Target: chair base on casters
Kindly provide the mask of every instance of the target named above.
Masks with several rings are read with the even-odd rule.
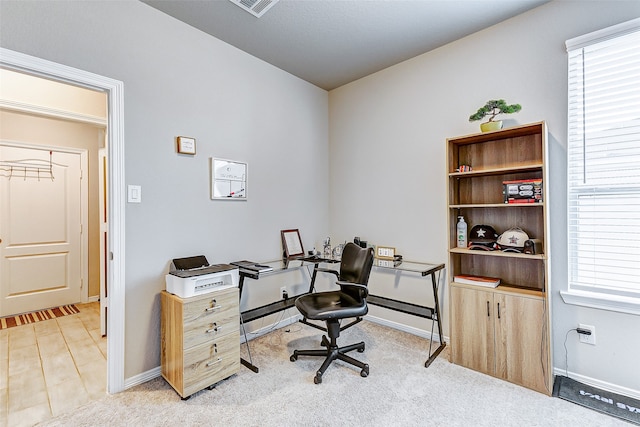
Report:
[[[322,337],[321,345],[327,349],[307,350],[295,350],[290,357],[290,361],[295,362],[299,356],[308,356],[325,357],[323,364],[316,373],[314,380],[314,384],[320,384],[324,373],[329,366],[334,360],[338,359],[358,367],[362,370],[360,373],[361,377],[367,377],[369,373],[369,368],[368,364],[359,361],[347,355],[346,353],[355,350],[359,352],[364,352],[366,343],[362,342],[341,347],[337,346],[337,338],[340,333],[340,326],[338,321],[329,320],[327,323],[327,330],[329,335],[329,339],[325,336]]]

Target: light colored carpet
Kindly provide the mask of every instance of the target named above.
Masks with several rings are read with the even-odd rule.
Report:
[[[322,331],[298,323],[280,329],[250,341],[253,359],[261,370],[256,374],[243,367],[239,373],[220,383],[211,391],[203,390],[184,402],[161,377],[123,392],[91,403],[73,412],[42,423],[43,426],[173,426],[177,425],[250,426],[493,426],[577,426],[584,427],[628,425],[622,421],[556,398],[550,397],[449,363],[447,350],[428,368],[424,368],[428,346],[428,340],[370,322],[365,321],[341,333],[339,344],[366,341],[365,353],[353,352],[353,356],[370,364],[370,376],[362,379],[357,368],[338,362],[330,366],[319,385],[313,383],[314,373],[321,363],[319,358],[300,357],[297,362],[290,362],[289,357],[294,348],[318,348]]]

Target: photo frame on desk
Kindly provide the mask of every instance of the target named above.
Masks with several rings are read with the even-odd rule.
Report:
[[[288,259],[294,257],[304,256],[304,251],[300,235],[298,229],[289,229],[287,230],[281,230],[281,235],[283,250],[283,258]]]

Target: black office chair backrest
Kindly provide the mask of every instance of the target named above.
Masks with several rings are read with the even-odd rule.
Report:
[[[340,271],[340,280],[348,282],[361,284],[367,286],[373,263],[374,253],[372,248],[363,248],[349,241],[345,246],[342,253]],[[344,292],[351,293],[348,289],[343,289]],[[355,297],[358,292],[354,291]]]

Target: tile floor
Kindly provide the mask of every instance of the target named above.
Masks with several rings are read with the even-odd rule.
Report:
[[[100,327],[99,302],[86,304],[75,304],[81,311],[77,314],[7,329],[0,331],[0,425],[9,427],[30,426],[69,411],[106,394],[106,338],[101,336]]]

